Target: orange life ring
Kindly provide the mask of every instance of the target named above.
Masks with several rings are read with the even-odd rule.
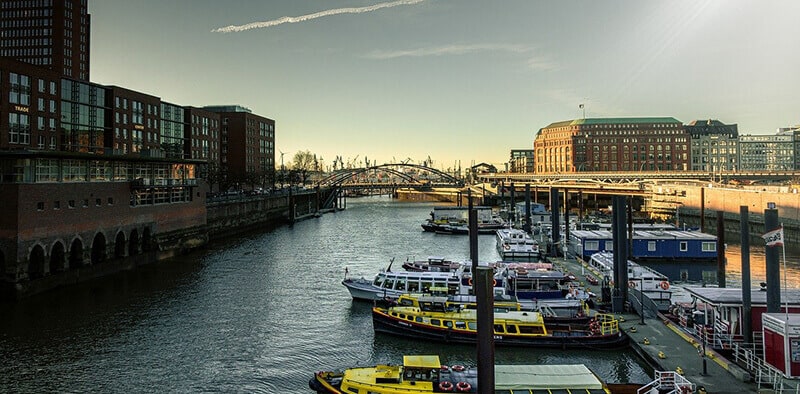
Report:
[[[493,279],[493,287],[496,287],[497,285],[497,280],[495,279]]]
[[[456,386],[457,391],[462,392],[467,392],[471,390],[471,384],[467,382],[463,381],[461,381],[457,383]]]
[[[438,386],[441,391],[448,392],[452,391],[454,387],[453,385],[454,384],[449,381],[441,381]]]
[[[473,282],[471,277],[469,277],[468,280],[468,285],[471,286],[473,285]]]
[[[670,286],[668,281],[663,281],[660,283],[660,287],[664,290],[668,290]]]
[[[449,369],[450,368],[446,365],[441,365],[440,368],[441,371],[448,371]]]
[[[457,372],[461,372],[465,370],[465,367],[462,365],[453,365],[451,368],[452,370]]]

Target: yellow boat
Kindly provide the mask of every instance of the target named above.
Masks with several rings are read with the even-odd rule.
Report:
[[[378,365],[371,367],[360,367],[347,369],[343,372],[317,372],[309,382],[310,388],[318,393],[333,394],[362,393],[387,394],[454,393],[477,393],[477,368],[458,365],[442,366],[437,355],[404,355],[403,365]],[[584,364],[568,364],[566,365],[495,365],[495,382],[494,393],[499,394],[536,393],[591,394],[609,394],[613,392]]]

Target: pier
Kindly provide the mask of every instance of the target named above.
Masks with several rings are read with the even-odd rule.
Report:
[[[632,349],[656,371],[675,371],[694,384],[694,392],[703,393],[764,393],[797,392],[800,388],[800,381],[783,378],[778,372],[768,366],[749,349],[736,345],[729,356],[722,355],[705,342],[702,337],[685,329],[662,314],[641,313],[641,305],[634,302],[629,304],[624,313],[615,313],[620,322],[620,328],[629,337]],[[574,275],[578,280],[587,285],[587,289],[599,294],[600,288],[590,285],[586,278],[586,274],[595,274],[588,265],[574,259],[555,258],[553,263],[561,269]],[[634,301],[639,293],[632,290]]]

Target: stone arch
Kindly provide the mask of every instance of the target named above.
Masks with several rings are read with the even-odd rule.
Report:
[[[28,267],[28,275],[29,279],[35,279],[43,277],[45,273],[45,254],[44,250],[41,245],[37,244],[32,249],[29,256]]]
[[[139,235],[137,229],[133,229],[130,234],[128,244],[128,255],[131,256],[139,254]]]
[[[126,244],[125,235],[123,231],[119,231],[116,236],[114,244],[114,257],[117,258],[125,257],[126,248]]]
[[[92,243],[91,254],[91,264],[98,264],[104,262],[107,258],[107,254],[106,247],[107,245],[105,236],[102,232],[98,232],[95,236]]]
[[[66,255],[64,246],[62,242],[58,241],[51,248],[49,268],[51,274],[57,272],[64,271],[65,263],[65,259]]]
[[[152,236],[151,231],[149,227],[147,227],[143,230],[142,243],[142,248],[143,252],[148,252],[152,250]]]
[[[70,246],[68,263],[69,269],[78,269],[84,265],[83,250],[83,244],[80,238],[75,238]]]

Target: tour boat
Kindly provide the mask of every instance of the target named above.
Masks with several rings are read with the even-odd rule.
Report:
[[[548,324],[541,313],[533,311],[503,310],[495,310],[493,324],[495,345],[505,345],[558,348],[579,348],[586,349],[617,348],[627,345],[628,337],[620,331],[618,321],[610,314],[595,314],[589,322]],[[374,332],[391,334],[414,339],[434,340],[449,343],[463,343],[474,344],[477,340],[477,310],[465,308],[453,308],[447,301],[447,297],[432,297],[429,301],[413,306],[400,305],[387,307],[375,306],[372,310]]]
[[[541,259],[541,255],[537,242],[532,239],[528,233],[521,229],[507,227],[496,230],[496,244],[497,250],[503,260],[533,261],[537,261]]]
[[[396,299],[401,295],[407,293],[425,293],[440,292],[448,294],[459,294],[467,290],[462,290],[461,277],[461,272],[447,272],[381,271],[371,280],[364,278],[346,278],[341,282],[349,291],[353,299],[372,301],[390,298]]]
[[[672,300],[673,296],[669,279],[664,275],[648,267],[640,265],[632,261],[628,260],[627,265],[628,287],[634,289],[642,291],[649,299],[655,303],[660,311],[665,312],[673,302]],[[588,264],[598,271],[603,278],[613,278],[614,257],[613,252],[604,251],[592,254]]]
[[[478,371],[476,367],[467,367],[460,365],[443,365],[437,355],[405,355],[402,365],[379,364],[374,366],[349,368],[341,372],[321,371],[316,373],[309,383],[310,388],[320,394],[368,393],[381,394],[415,394],[457,392],[462,393],[478,393]],[[494,386],[492,393],[554,393],[611,394],[611,389],[599,377],[583,364],[573,364],[549,365],[494,365]]]

